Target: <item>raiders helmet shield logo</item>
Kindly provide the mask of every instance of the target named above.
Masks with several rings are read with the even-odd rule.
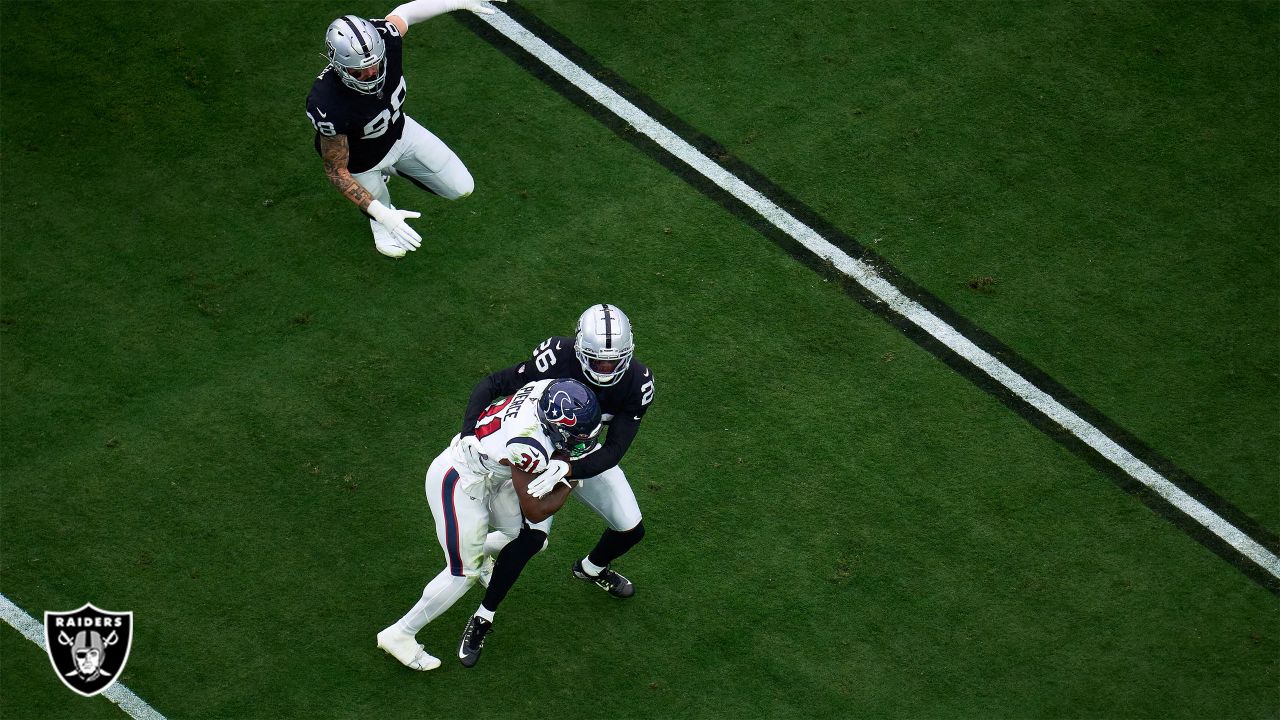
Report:
[[[133,613],[104,611],[88,603],[76,610],[64,612],[46,612],[44,618],[46,648],[54,669],[64,684],[80,695],[91,697],[106,690],[117,680],[127,661],[131,644],[133,624]]]

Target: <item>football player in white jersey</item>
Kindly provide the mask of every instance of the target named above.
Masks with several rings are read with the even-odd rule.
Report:
[[[306,113],[315,129],[315,147],[322,159],[329,182],[368,216],[377,251],[395,259],[420,246],[421,236],[404,221],[422,214],[394,208],[386,185],[390,175],[399,175],[420,188],[450,200],[468,196],[474,189],[474,180],[463,163],[447,145],[404,112],[407,86],[402,70],[403,38],[411,25],[453,10],[465,9],[478,14],[494,14],[486,0],[412,0],[394,8],[384,20],[368,20],[349,14],[330,23],[325,36],[328,65],[315,81],[307,99]]]
[[[463,420],[460,444],[465,455],[471,455],[477,442],[472,433],[477,415],[496,397],[504,396],[531,381],[553,378],[573,378],[593,390],[601,407],[608,432],[598,451],[571,463],[570,477],[580,483],[572,494],[604,519],[606,526],[595,547],[572,566],[572,576],[595,585],[617,598],[631,598],[636,591],[633,582],[609,566],[643,540],[645,532],[640,507],[628,480],[619,464],[630,446],[655,398],[655,377],[648,366],[634,359],[635,342],[629,318],[614,304],[596,304],[580,315],[574,337],[552,336],[534,348],[529,359],[498,371],[480,381],[474,388]]]
[[[515,552],[516,560],[504,563],[502,550],[509,545],[544,544],[551,515],[565,503],[571,490],[568,460],[594,450],[602,425],[601,409],[593,393],[575,380],[543,380],[526,384],[515,393],[492,402],[476,422],[475,433],[482,451],[477,468],[470,467],[459,446],[459,436],[431,463],[424,485],[434,519],[437,538],[445,555],[446,567],[426,585],[418,602],[401,619],[377,634],[377,645],[413,670],[431,670],[441,663],[416,642],[416,633],[454,604],[482,575],[483,557],[496,555],[483,604],[466,626],[472,649],[459,655],[465,666],[474,665],[499,604],[533,553]]]

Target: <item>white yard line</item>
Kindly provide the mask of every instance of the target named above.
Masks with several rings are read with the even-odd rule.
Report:
[[[23,634],[26,638],[39,646],[43,651],[47,652],[44,625],[0,593],[0,618]],[[101,694],[117,705],[129,715],[138,720],[167,720],[163,716],[121,683],[116,682]],[[79,697],[70,690],[66,690],[68,697]]]
[[[493,15],[479,17],[640,132],[749,207],[821,259],[826,260],[897,312],[1070,432],[1131,477],[1147,487],[1276,578],[1280,580],[1280,558],[1175,485],[1095,427],[985,351],[877,273],[871,266],[851,257],[643,111],[606,86],[500,10]]]

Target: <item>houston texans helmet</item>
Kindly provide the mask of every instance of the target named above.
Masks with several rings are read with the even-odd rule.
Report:
[[[347,15],[332,21],[326,32],[326,55],[330,65],[338,74],[344,84],[363,94],[375,94],[381,90],[386,78],[386,45],[377,29],[368,21],[354,15]]]
[[[574,347],[576,356],[586,377],[593,383],[601,387],[607,387],[615,384],[622,378],[629,366],[634,350],[634,344],[630,321],[624,313],[614,305],[598,304],[590,307],[581,315],[578,321]]]
[[[596,447],[602,426],[602,411],[596,396],[587,386],[574,379],[560,379],[552,382],[546,387],[537,405],[537,415],[556,448],[570,453],[571,457],[576,458],[586,454]]]

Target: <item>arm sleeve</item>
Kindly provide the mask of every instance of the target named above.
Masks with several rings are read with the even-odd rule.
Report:
[[[465,4],[456,0],[413,0],[395,7],[386,17],[398,16],[404,20],[407,25],[412,25],[451,11],[463,8]]]
[[[513,393],[526,383],[523,375],[524,363],[494,373],[481,380],[474,388],[465,411],[461,432],[464,437],[474,435],[476,423],[486,407],[496,398]]]
[[[571,478],[587,478],[595,476],[619,463],[638,432],[641,421],[630,416],[615,417],[609,426],[604,444],[596,451],[579,460],[571,462]]]

